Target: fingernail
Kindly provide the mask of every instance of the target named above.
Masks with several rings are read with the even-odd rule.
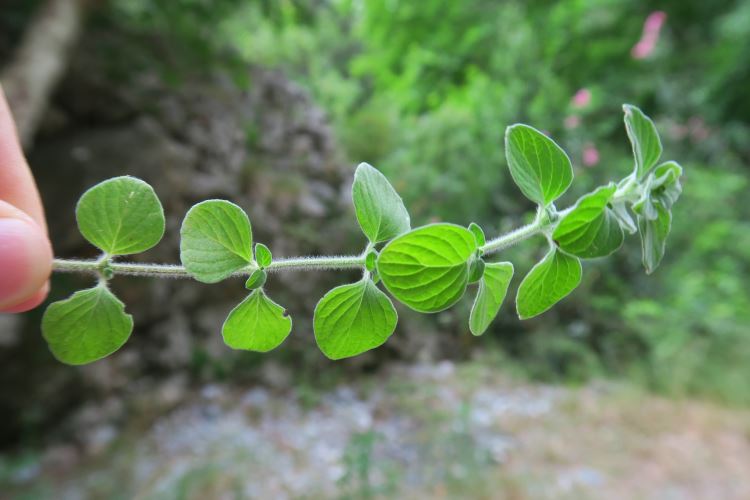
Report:
[[[48,241],[41,231],[33,222],[14,218],[0,218],[0,309],[9,308],[29,299],[42,288],[49,275],[51,252]]]

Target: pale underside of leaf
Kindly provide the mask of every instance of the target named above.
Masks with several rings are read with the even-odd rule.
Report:
[[[267,352],[279,346],[288,336],[292,328],[292,318],[286,314],[285,309],[267,297],[262,289],[255,289],[247,298],[231,311],[222,328],[222,334],[225,344],[233,349],[261,352]]]
[[[392,335],[397,323],[397,313],[390,300],[371,280],[365,279],[357,283],[339,286],[328,292],[316,306],[314,316],[314,330],[316,341],[320,349],[328,358],[336,360],[357,355],[380,346]]]
[[[519,287],[516,299],[517,311],[520,319],[527,319],[543,313],[574,290],[580,282],[582,271],[580,261],[575,257],[570,256],[554,248],[547,253],[543,260],[536,264],[526,276]]]
[[[74,365],[87,364],[107,356],[118,350],[128,339],[132,331],[133,325],[132,317],[124,312],[124,304],[104,286],[97,287],[77,292],[68,299],[51,304],[46,310],[42,320],[42,333],[53,355],[63,363]]]
[[[514,270],[513,266],[509,261],[499,263],[487,263],[482,278],[479,283],[477,294],[471,310],[469,321],[470,331],[475,335],[483,334],[497,315],[506,295]]]
[[[378,259],[378,271],[386,287],[397,299],[413,309],[422,312],[437,312],[453,305],[464,293],[468,282],[469,260],[476,250],[476,241],[474,235],[465,228],[450,224],[436,224],[416,229],[391,241],[383,250]]]
[[[657,203],[654,205],[658,216],[653,221],[640,216],[637,219],[641,239],[642,255],[643,264],[646,270],[647,274],[653,273],[660,263],[664,255],[666,242],[668,236],[671,228],[671,223],[672,217],[670,212]]]
[[[627,134],[631,142],[635,163],[635,170],[637,179],[641,180],[658,161],[662,152],[662,144],[655,126],[652,120],[648,117],[638,108],[634,106],[625,104],[623,108],[625,114],[624,118]]]
[[[194,206],[187,214],[181,230],[181,259],[187,270],[198,280],[208,283],[218,282],[252,262],[252,239],[250,222],[245,213],[241,208],[227,201],[221,200],[209,200]]]
[[[162,206],[152,187],[143,181],[133,177],[125,176],[107,180],[93,187],[83,194],[76,207],[76,218],[80,231],[89,242],[111,255],[126,255],[143,252],[156,245],[162,239],[165,229],[165,220]]]

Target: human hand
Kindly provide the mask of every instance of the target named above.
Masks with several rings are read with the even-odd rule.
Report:
[[[45,298],[49,289],[49,276],[51,272],[53,254],[47,231],[43,207],[32,175],[20,146],[14,122],[3,92],[0,87],[0,312],[23,312],[38,306]]]

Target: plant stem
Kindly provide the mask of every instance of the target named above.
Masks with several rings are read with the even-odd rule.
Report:
[[[275,260],[266,269],[270,272],[282,270],[313,270],[336,269],[356,269],[364,266],[364,258],[360,256],[311,256]],[[110,262],[109,267],[115,275],[146,276],[172,278],[193,278],[183,266],[162,264],[149,264],[118,262]],[[59,272],[99,274],[103,265],[100,260],[77,260],[55,259],[53,263],[53,271]],[[252,264],[235,272],[232,276],[248,276],[257,268]]]
[[[55,259],[53,263],[53,272],[86,273],[101,276],[104,266],[108,267],[114,275],[146,276],[172,278],[193,278],[183,266],[164,264],[148,264],[121,262],[114,262],[106,255],[96,260],[77,260]],[[369,245],[362,254],[346,256],[318,256],[283,258],[275,260],[265,269],[269,272],[292,270],[308,271],[313,270],[350,269],[364,269],[366,256],[373,245]],[[481,249],[484,254],[491,254],[510,247],[535,235],[549,231],[574,208],[572,206],[555,213],[555,223],[540,210],[533,222],[490,240]],[[638,195],[639,184],[630,178],[616,192],[611,202],[630,199]],[[235,272],[232,276],[248,276],[258,267],[253,263]]]
[[[481,249],[485,255],[505,249],[531,237],[539,233],[544,229],[545,225],[538,216],[535,221],[529,224],[502,235],[488,241]]]

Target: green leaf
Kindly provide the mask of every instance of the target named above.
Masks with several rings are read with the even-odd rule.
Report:
[[[208,200],[193,206],[187,214],[181,228],[180,258],[188,272],[199,281],[207,283],[219,282],[250,263],[252,259],[252,239],[250,222],[245,212],[235,204],[222,200]]]
[[[397,323],[397,313],[389,298],[368,279],[364,279],[356,283],[337,287],[327,293],[317,304],[314,313],[314,334],[320,350],[329,358],[335,360],[357,355],[384,344],[394,331]]]
[[[68,299],[51,304],[45,312],[42,321],[42,334],[54,356],[63,363],[74,365],[87,364],[105,357],[116,351],[128,340],[133,328],[133,317],[124,312],[124,304],[103,285],[77,292]]]
[[[388,181],[378,170],[366,163],[361,163],[356,170],[352,190],[352,196],[357,219],[364,233],[373,244],[391,239],[410,230],[410,218],[401,198]]]
[[[165,229],[165,220],[162,206],[152,187],[143,181],[133,177],[125,176],[107,180],[91,188],[82,195],[76,207],[76,219],[82,235],[91,243],[110,255],[128,255],[142,252],[155,246],[162,239]]]
[[[536,264],[526,276],[519,287],[516,299],[517,311],[520,319],[527,319],[538,315],[546,311],[576,288],[580,282],[582,273],[580,261],[576,257],[570,256],[552,247],[543,260]]]
[[[265,245],[261,243],[257,243],[255,246],[255,260],[258,265],[261,269],[266,269],[272,262],[272,254],[269,248]]]
[[[378,255],[375,250],[371,250],[366,256],[365,261],[365,266],[368,272],[373,272],[376,268],[377,257]]]
[[[651,274],[659,265],[664,255],[665,251],[666,240],[669,234],[671,226],[671,212],[663,207],[659,204],[654,204],[657,216],[654,220],[650,220],[644,217],[638,216],[638,223],[640,234],[642,250],[642,258],[647,274]]]
[[[292,328],[292,319],[287,314],[284,308],[277,304],[266,296],[262,289],[255,289],[247,298],[231,311],[222,328],[222,334],[225,344],[233,349],[261,352],[267,352],[277,347],[287,338]]]
[[[414,310],[421,312],[437,312],[445,309],[456,303],[464,293],[468,282],[469,268],[469,260],[477,249],[475,237],[468,229],[453,224],[441,223],[421,227],[398,237],[387,244],[380,253],[377,264],[380,276],[387,289],[394,297]]]
[[[261,269],[256,269],[250,276],[247,280],[245,284],[245,289],[252,290],[263,287],[265,283],[267,278],[267,274],[265,270]]]
[[[562,250],[570,254],[583,258],[593,258],[607,256],[619,249],[623,242],[624,235],[616,216],[608,206],[609,202],[616,190],[616,186],[612,184],[595,189],[597,190],[580,198],[571,212],[562,219],[553,233],[553,238]]]
[[[514,271],[513,265],[509,262],[501,262],[499,263],[487,263],[471,310],[469,321],[470,331],[475,335],[482,335],[487,329],[496,316],[503,302]]]
[[[474,283],[478,282],[482,278],[485,268],[485,263],[482,259],[475,256],[470,262],[469,272],[468,283]]]
[[[478,247],[484,246],[486,242],[485,234],[484,233],[480,226],[473,222],[469,225],[468,229],[474,234]]]
[[[570,159],[561,147],[543,133],[527,125],[517,124],[507,128],[505,139],[506,155],[510,172],[515,182],[526,197],[540,205],[547,206],[565,192],[571,184],[573,177],[573,172]]]
[[[638,108],[634,106],[625,104],[623,107],[626,130],[631,143],[635,162],[635,173],[638,180],[643,179],[658,161],[662,153],[662,145],[656,128],[652,120],[648,117]]]

